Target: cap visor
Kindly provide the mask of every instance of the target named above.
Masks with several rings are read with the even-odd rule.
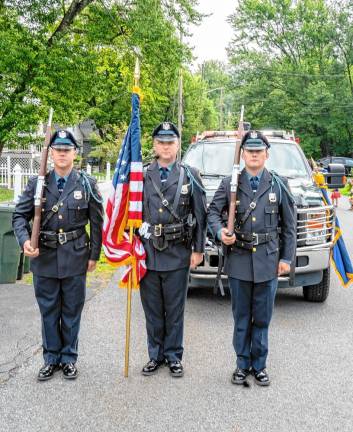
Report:
[[[251,151],[251,150],[255,151],[259,150],[263,150],[267,148],[267,146],[265,144],[261,145],[245,145],[247,144],[243,145],[243,148]]]
[[[57,149],[61,149],[66,150],[75,149],[75,146],[72,144],[53,143],[51,146],[52,148]]]
[[[164,135],[162,136],[158,135],[154,138],[157,140],[161,142],[172,142],[174,141],[179,138],[175,135]]]

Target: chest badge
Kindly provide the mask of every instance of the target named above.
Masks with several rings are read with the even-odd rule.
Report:
[[[181,193],[182,194],[188,194],[188,186],[189,186],[188,184],[184,184],[183,186],[182,184]]]
[[[81,190],[78,190],[74,191],[74,199],[80,200],[81,198],[82,200],[82,192]]]
[[[274,192],[270,192],[272,193],[269,193],[269,202],[272,203],[276,203],[277,199],[276,194]]]

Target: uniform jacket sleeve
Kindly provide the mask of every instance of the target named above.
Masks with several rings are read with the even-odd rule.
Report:
[[[96,201],[91,194],[90,198],[88,207],[89,207],[88,215],[90,223],[90,260],[98,261],[100,256],[101,249],[102,243],[102,232],[104,212],[103,208],[103,204]],[[98,188],[96,180],[90,177],[90,181],[93,193],[98,197],[101,198],[100,192]]]
[[[223,229],[222,218],[222,214],[224,210],[228,208],[229,204],[228,198],[229,190],[229,178],[223,178],[214,196],[212,201],[209,206],[208,211],[208,224],[211,231],[215,239],[217,234],[222,227]]]
[[[29,222],[33,219],[34,213],[34,197],[37,180],[37,177],[31,177],[29,181],[15,208],[13,215],[12,221],[12,225],[17,239],[20,246],[23,250],[23,246],[26,240],[30,239],[31,230]]]
[[[296,229],[296,208],[295,204],[292,199],[288,196],[287,192],[282,190],[282,201],[280,206],[281,228],[281,239],[280,260],[290,261],[289,262],[293,261],[295,255],[296,245],[296,236],[297,238]],[[287,179],[281,177],[281,179],[288,190],[290,190]]]
[[[191,205],[193,214],[196,220],[196,225],[193,234],[193,251],[202,253],[204,252],[206,236],[206,230],[207,222],[206,218],[207,214],[207,208],[205,192],[201,189],[195,184],[193,186],[193,192],[191,198]],[[198,172],[194,169],[190,169],[192,174],[200,185],[203,186],[201,178]]]

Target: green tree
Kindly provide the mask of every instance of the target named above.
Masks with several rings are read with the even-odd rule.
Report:
[[[218,113],[218,123],[215,129],[231,129],[237,126],[238,113],[234,111],[235,104],[234,97],[230,84],[231,84],[229,67],[223,62],[212,60],[204,62],[200,67],[199,73],[201,73],[203,79],[207,85],[207,93],[208,97],[212,102]]]
[[[232,65],[231,79],[235,100],[246,105],[246,117],[257,127],[271,127],[294,129],[300,134],[303,147],[308,155],[316,157],[330,153],[343,154],[350,153],[352,133],[351,116],[353,111],[352,84],[353,37],[351,24],[353,16],[352,1],[342,1],[339,5],[334,2],[319,0],[241,0],[231,20],[234,30],[235,38],[230,47],[230,54]]]
[[[201,132],[207,129],[217,129],[218,121],[217,111],[212,100],[208,96],[207,92],[208,88],[207,85],[200,75],[191,73],[186,71],[184,74],[184,114],[183,137],[183,148],[185,149],[197,132]]]
[[[98,127],[100,137],[103,141],[106,133],[112,125],[119,127],[127,122],[130,114],[130,97],[134,59],[134,47],[140,47],[142,60],[141,84],[144,95],[142,115],[142,124],[147,131],[158,121],[162,120],[168,115],[173,97],[176,79],[180,65],[190,57],[189,49],[178,41],[178,30],[186,28],[190,22],[197,23],[201,18],[195,8],[196,0],[136,0],[132,2],[119,2],[95,0],[22,0],[0,2],[0,113],[0,152],[5,144],[17,143],[24,134],[34,132],[40,121],[45,121],[49,106],[53,106],[55,110],[55,123],[69,125],[91,117]]]

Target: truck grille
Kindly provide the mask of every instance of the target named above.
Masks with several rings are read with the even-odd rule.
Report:
[[[332,243],[334,237],[335,225],[335,211],[332,205],[326,206],[304,208],[297,208],[297,249],[308,249],[319,248],[323,246],[329,247]]]

